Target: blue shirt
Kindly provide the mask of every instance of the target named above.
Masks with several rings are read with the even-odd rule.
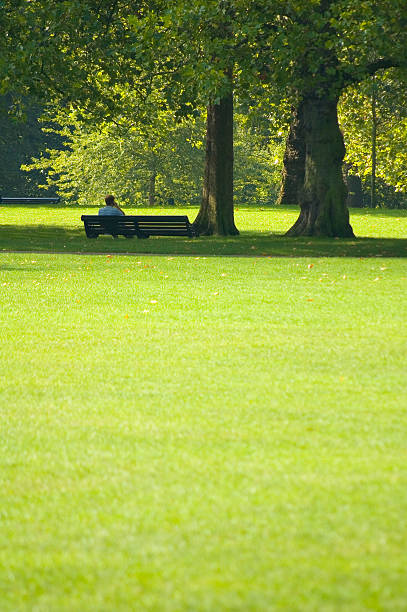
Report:
[[[104,207],[99,209],[99,210],[98,214],[103,216],[106,215],[117,215],[122,216],[125,214],[114,206],[106,206]]]

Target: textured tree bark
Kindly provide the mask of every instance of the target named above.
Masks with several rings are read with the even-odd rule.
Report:
[[[301,190],[304,182],[305,164],[305,138],[302,103],[292,110],[292,117],[283,160],[282,182],[277,204],[286,205],[298,205]]]
[[[349,213],[346,203],[347,190],[342,176],[342,164],[345,153],[344,141],[338,124],[337,113],[337,100],[329,97],[306,97],[302,103],[302,111],[304,124],[305,146],[305,161],[303,186],[299,193],[300,214],[296,222],[287,233],[287,236],[315,236],[338,237],[353,237],[354,233],[349,222]]]
[[[233,98],[232,94],[221,99],[219,104],[210,104],[207,109],[207,119],[206,152],[202,201],[198,215],[193,223],[199,235],[210,235],[214,234],[227,235],[235,235],[239,233],[234,222],[233,195]]]

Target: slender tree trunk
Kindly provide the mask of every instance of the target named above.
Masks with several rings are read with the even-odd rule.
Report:
[[[289,133],[287,138],[285,152],[283,160],[282,182],[278,199],[277,204],[286,205],[298,205],[300,193],[304,183],[305,163],[305,138],[302,103],[292,110],[292,116]]]
[[[372,117],[371,146],[371,191],[370,204],[371,208],[375,208],[377,203],[376,190],[376,177],[377,155],[377,112],[376,108],[377,102],[377,87],[375,77],[373,74],[372,85],[371,107]]]
[[[149,206],[155,206],[156,202],[156,172],[152,170],[149,181]]]
[[[200,210],[194,224],[199,234],[204,235],[218,234],[223,235],[235,235],[239,233],[234,222],[233,197],[233,94],[220,99],[219,104],[210,104],[207,109],[207,120],[206,151],[202,200]]]
[[[299,202],[301,210],[299,217],[296,222],[287,233],[288,236],[309,236],[350,237],[354,236],[349,220],[349,212],[346,205],[347,190],[342,176],[342,164],[345,152],[344,141],[338,124],[337,113],[337,100],[327,97],[305,97],[302,103],[302,111],[304,124],[305,144],[305,162],[303,187],[300,191]]]

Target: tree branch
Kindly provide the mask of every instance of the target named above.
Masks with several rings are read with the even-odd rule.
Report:
[[[392,68],[407,68],[407,60],[396,58],[392,58],[380,58],[363,66],[355,67],[345,66],[341,71],[343,78],[343,84],[346,86],[356,84],[360,82],[368,76],[373,76],[377,71]]]
[[[394,68],[407,67],[407,60],[402,61],[401,59],[397,58],[381,58],[372,62],[366,66],[366,70],[369,75],[374,75],[378,70],[383,69]]]

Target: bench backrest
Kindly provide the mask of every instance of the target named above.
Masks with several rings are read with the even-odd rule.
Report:
[[[115,234],[143,232],[147,235],[178,235],[183,236],[187,235],[191,237],[195,235],[192,225],[190,224],[187,216],[165,216],[131,215],[119,216],[113,215],[82,215],[81,219],[84,221],[86,233],[89,234],[111,233]]]
[[[81,219],[84,221],[86,231],[101,233],[107,232],[120,233],[123,231],[126,232],[134,233],[137,226],[133,216],[105,215],[82,215]]]
[[[136,216],[139,229],[149,235],[186,235],[193,236],[194,234],[193,229],[189,221],[187,216],[159,216],[140,215]]]

